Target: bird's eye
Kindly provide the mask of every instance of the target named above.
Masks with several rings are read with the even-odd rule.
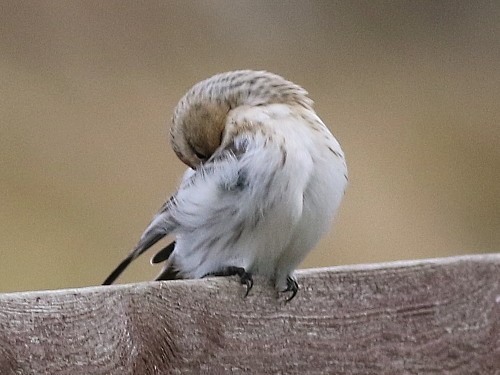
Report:
[[[203,161],[207,159],[206,155],[200,153],[196,151],[194,151],[195,155],[201,160]]]
[[[189,142],[188,141],[188,145],[190,149],[195,155],[197,158],[203,162],[207,160],[209,158],[203,153],[198,151],[197,148],[199,147],[196,147]]]

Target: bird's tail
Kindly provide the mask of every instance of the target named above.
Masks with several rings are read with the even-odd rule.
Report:
[[[177,203],[175,203],[175,198],[173,195],[161,208],[159,212],[152,221],[147,228],[136,246],[129,254],[113,271],[105,280],[102,285],[111,285],[129,265],[134,260],[160,240],[172,232],[178,224],[170,215],[170,208]],[[168,245],[159,252],[155,257],[166,259],[170,256],[175,246],[175,242]]]
[[[134,249],[130,252],[128,256],[124,259],[120,263],[106,279],[102,285],[111,285],[128,266],[134,260],[144,252],[164,237],[166,236],[166,232],[155,230],[156,231],[151,230],[145,232],[141,239]]]

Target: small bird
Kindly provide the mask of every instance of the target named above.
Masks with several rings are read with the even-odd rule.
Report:
[[[279,292],[291,292],[290,301],[300,289],[293,273],[298,265],[327,231],[343,197],[348,178],[344,154],[338,142],[315,112],[307,91],[282,77],[265,71],[241,70],[218,74],[194,85],[180,100],[174,111],[170,133],[171,145],[179,159],[188,166],[178,190],[163,205],[144,232],[137,245],[105,281],[104,285],[110,285],[134,259],[167,235],[174,235],[176,240],[160,250],[152,259],[152,263],[165,262],[157,280],[238,275],[248,294],[253,285],[253,275],[264,275],[272,281]]]

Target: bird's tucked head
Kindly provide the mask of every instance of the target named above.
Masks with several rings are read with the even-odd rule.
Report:
[[[198,83],[191,88],[179,102],[174,111],[170,133],[172,148],[180,159],[186,164],[194,169],[208,160],[221,144],[225,129],[227,116],[230,111],[241,106],[257,106],[275,103],[294,104],[309,108],[313,105],[303,88],[277,75],[263,71],[242,70],[218,74]]]

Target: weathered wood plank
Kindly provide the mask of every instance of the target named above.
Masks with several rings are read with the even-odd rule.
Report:
[[[0,295],[0,374],[102,374],[263,373],[284,374],[297,373],[324,374],[500,374],[500,254],[299,271],[300,292],[291,303],[285,304],[262,280],[258,280],[249,297],[243,298],[244,290],[235,279],[217,278],[193,281],[158,282],[43,292],[31,292]]]

